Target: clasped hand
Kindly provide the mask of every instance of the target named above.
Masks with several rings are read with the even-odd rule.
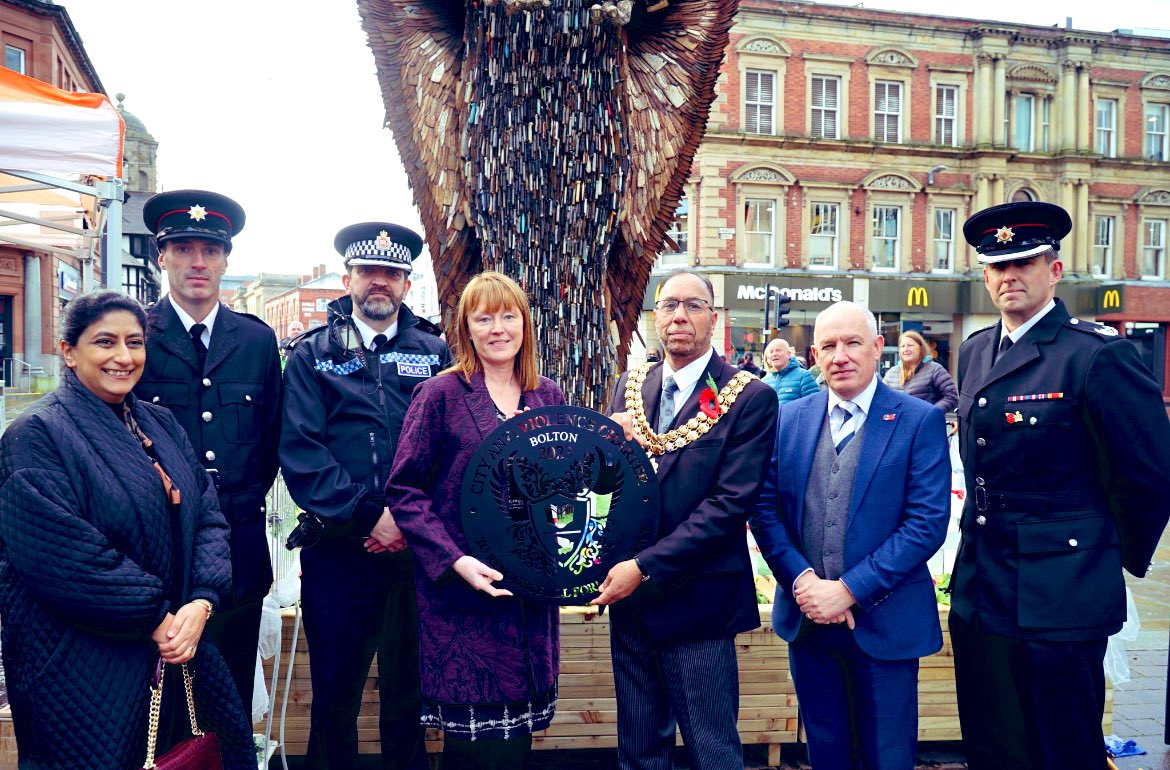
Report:
[[[851,608],[856,603],[856,599],[845,584],[839,580],[823,580],[810,571],[803,574],[796,581],[794,595],[799,608],[808,619],[818,624],[846,623],[850,630],[855,629],[855,622]]]
[[[404,550],[408,547],[405,537],[395,521],[387,506],[371,531],[370,536],[365,540],[364,545],[368,553],[396,553]]]
[[[158,646],[159,654],[165,663],[177,664],[188,662],[193,658],[208,618],[207,608],[200,603],[190,602],[181,607],[176,613],[168,613],[162,622],[151,634],[151,638]]]

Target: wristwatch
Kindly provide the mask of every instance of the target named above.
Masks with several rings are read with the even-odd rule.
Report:
[[[635,564],[639,570],[642,574],[641,583],[644,583],[650,580],[650,574],[646,570],[642,564],[639,558],[635,557],[633,560]]]

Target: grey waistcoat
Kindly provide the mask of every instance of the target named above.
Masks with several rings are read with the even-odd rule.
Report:
[[[844,572],[844,548],[852,490],[860,455],[860,449],[866,424],[865,422],[839,456],[836,452],[827,416],[824,421],[806,488],[803,515],[802,539],[806,556],[818,577],[825,579],[838,579]]]

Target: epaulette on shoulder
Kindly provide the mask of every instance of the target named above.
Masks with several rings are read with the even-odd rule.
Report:
[[[443,333],[443,329],[436,324],[422,317],[417,317],[417,328],[421,331],[423,331],[437,337],[441,336]]]
[[[997,323],[989,326],[979,329],[973,332],[969,335],[967,339],[970,340],[975,338],[979,335],[989,332],[997,328]]]
[[[1093,321],[1082,319],[1075,317],[1071,317],[1066,322],[1066,327],[1092,335],[1102,339],[1107,340],[1120,337],[1120,332],[1116,329],[1110,326]]]

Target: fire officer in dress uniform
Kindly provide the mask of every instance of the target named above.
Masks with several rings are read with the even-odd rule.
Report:
[[[146,369],[134,392],[140,398],[169,408],[186,431],[196,453],[216,483],[220,507],[231,528],[232,596],[225,599],[206,627],[229,666],[248,715],[251,709],[262,601],[272,585],[272,573],[266,531],[265,496],[278,470],[277,444],[280,428],[281,372],[274,331],[255,316],[235,312],[219,303],[220,285],[232,246],[231,240],[244,226],[244,210],[234,201],[220,194],[197,190],[180,190],[154,195],[144,206],[143,220],[158,242],[160,267],[167,273],[169,293],[148,310]]]
[[[287,359],[284,427],[280,447],[281,464],[292,497],[308,514],[291,542],[302,545],[302,596],[313,693],[308,755],[308,767],[349,770],[357,765],[357,720],[363,688],[375,650],[379,661],[380,731],[383,767],[421,770],[426,767],[419,687],[417,609],[411,553],[382,496],[414,387],[451,365],[451,354],[436,325],[415,316],[402,302],[410,286],[409,271],[422,246],[421,238],[409,229],[387,223],[366,223],[347,227],[336,236],[335,247],[345,257],[347,295],[329,304],[329,322],[294,339]]]
[[[1101,725],[1105,694],[1103,660],[1108,636],[1119,630],[1127,615],[1122,569],[1143,577],[1168,518],[1167,490],[1170,485],[1170,428],[1158,386],[1133,345],[1110,327],[1072,317],[1054,291],[1063,274],[1058,248],[1072,224],[1065,210],[1047,203],[1029,202],[996,206],[977,213],[964,224],[964,234],[984,266],[985,283],[1002,321],[969,337],[958,352],[960,440],[968,493],[961,521],[962,538],[954,570],[950,618],[961,725],[968,765],[973,770],[1106,770]]]

